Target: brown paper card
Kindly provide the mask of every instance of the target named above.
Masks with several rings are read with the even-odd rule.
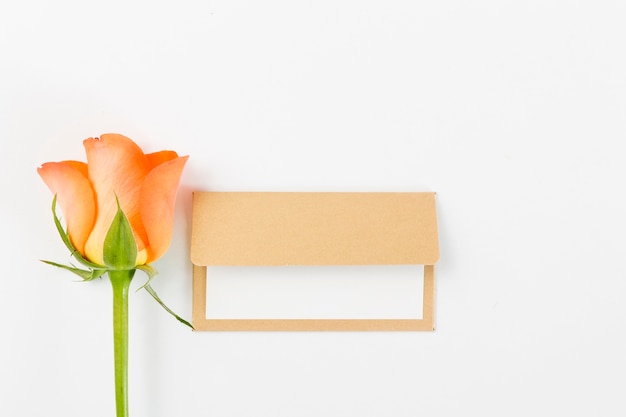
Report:
[[[191,258],[193,265],[193,307],[192,321],[196,330],[231,331],[237,330],[304,331],[434,330],[434,265],[439,257],[435,194],[430,192],[406,193],[319,193],[265,192],[195,192],[193,203]],[[206,266],[355,265],[396,265],[401,264],[424,264],[423,319],[206,319]]]

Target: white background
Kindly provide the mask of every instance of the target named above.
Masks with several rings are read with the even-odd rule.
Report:
[[[153,286],[174,310],[191,317],[191,275],[189,257],[191,190],[346,191],[409,191],[426,189],[438,192],[441,257],[438,267],[435,333],[192,333],[162,311],[145,292],[131,294],[130,405],[132,417],[280,416],[626,416],[626,266],[624,262],[626,219],[624,138],[626,133],[626,6],[620,1],[274,1],[41,1],[3,2],[0,8],[0,182],[1,271],[0,416],[109,416],[114,415],[110,286],[106,280],[81,285],[66,273],[37,262],[41,258],[62,261],[68,256],[54,229],[49,209],[52,196],[35,172],[43,161],[83,158],[82,139],[108,132],[126,133],[148,152],[169,148],[191,156],[181,182],[172,247],[155,266],[160,272]]]

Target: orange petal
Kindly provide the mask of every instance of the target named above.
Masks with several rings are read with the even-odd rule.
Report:
[[[77,161],[64,161],[64,163],[66,163],[76,169],[83,174],[85,178],[88,178],[88,167],[86,163]]]
[[[139,251],[145,248],[147,241],[147,235],[141,220],[139,206],[141,188],[145,178],[149,171],[148,161],[142,150],[130,139],[118,134],[104,134],[99,139],[90,138],[85,140],[84,144],[87,154],[89,177],[95,193],[97,208],[97,216],[93,230],[86,243],[85,250],[91,259],[97,259],[101,264],[103,255],[103,246],[106,235],[117,210],[116,195],[122,209],[128,218],[133,230]]]
[[[164,151],[157,152],[148,154],[146,154],[147,160],[148,158],[148,163],[151,169],[156,167],[166,162],[177,158],[178,154],[173,151],[164,150]]]
[[[174,204],[181,175],[188,156],[184,156],[170,161],[160,165],[152,170],[145,179],[141,195],[140,207],[141,217],[148,236],[148,253],[147,264],[161,257],[169,246],[171,238],[174,216]]]
[[[96,208],[94,194],[87,176],[87,167],[84,163],[73,161],[44,163],[38,170],[39,174],[53,193],[57,195],[57,200],[65,218],[68,235],[73,245],[81,254],[85,255],[84,247],[90,233],[95,220]]]

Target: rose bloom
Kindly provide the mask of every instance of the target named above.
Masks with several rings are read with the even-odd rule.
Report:
[[[44,163],[37,171],[54,194],[63,213],[67,227],[67,233],[72,244],[85,258],[94,263],[104,265],[103,252],[105,238],[118,209],[116,197],[132,228],[137,247],[136,265],[148,264],[160,258],[166,251],[170,243],[172,230],[175,198],[181,175],[188,156],[180,157],[173,151],[163,151],[146,154],[129,138],[118,134],[104,134],[99,138],[89,138],[83,141],[88,162],[66,161]]]

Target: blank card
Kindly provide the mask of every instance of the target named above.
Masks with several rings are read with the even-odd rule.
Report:
[[[434,266],[439,256],[435,193],[319,193],[265,192],[195,192],[193,202],[191,257],[193,265],[193,325],[196,330],[215,331],[255,330],[276,331],[323,331],[434,330]],[[287,287],[292,284],[284,271],[277,272],[276,267],[284,267],[290,271],[293,281],[310,272],[310,268],[303,269],[293,268],[299,266],[318,267],[320,274],[329,271],[321,266],[351,266],[360,268],[345,268],[353,275],[360,270],[365,278],[371,271],[367,267],[384,266],[423,265],[423,286],[420,294],[415,294],[415,300],[421,311],[418,318],[395,318],[383,311],[379,313],[381,317],[353,318],[311,317],[305,313],[292,318],[275,318],[268,311],[246,312],[245,317],[207,318],[207,300],[212,300],[207,273],[207,267],[234,268],[237,275],[262,274],[267,271],[261,267],[270,267]],[[361,289],[358,278],[346,281],[342,279],[342,286],[354,287],[342,290],[358,294]],[[325,281],[329,291],[333,291],[332,277]],[[221,304],[228,305],[228,300],[218,299]],[[339,304],[334,311],[341,312],[343,307]],[[343,268],[332,268],[334,274]]]

